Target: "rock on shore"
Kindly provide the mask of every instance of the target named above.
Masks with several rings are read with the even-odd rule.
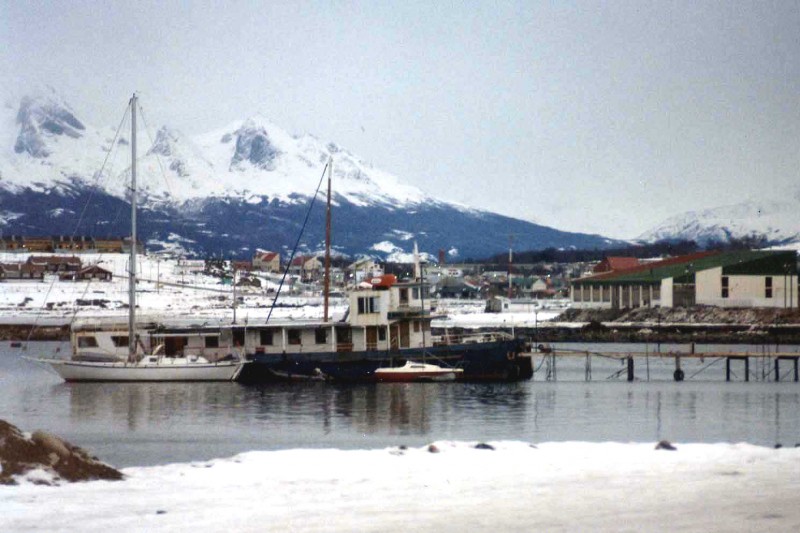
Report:
[[[26,478],[35,483],[57,485],[64,481],[70,482],[102,479],[107,480],[122,480],[122,473],[92,456],[84,450],[46,432],[38,431],[28,436],[12,424],[0,419],[0,484],[17,484],[20,478]]]

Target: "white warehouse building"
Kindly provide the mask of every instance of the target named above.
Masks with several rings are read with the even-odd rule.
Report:
[[[574,307],[618,309],[644,307],[685,307],[695,305],[708,305],[722,307],[766,307],[791,309],[799,307],[797,251],[744,251],[716,252],[712,251],[692,254],[639,265],[631,268],[597,274],[572,281],[570,295]]]

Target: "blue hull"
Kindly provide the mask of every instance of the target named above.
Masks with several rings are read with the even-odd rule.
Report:
[[[290,354],[254,354],[250,356],[251,362],[244,367],[238,381],[249,383],[255,383],[282,380],[314,380],[323,377],[334,381],[355,382],[365,382],[376,381],[374,373],[377,368],[403,366],[407,360],[420,361],[463,369],[462,381],[514,381],[530,379],[532,375],[531,357],[522,354],[526,344],[520,340],[505,341],[431,347],[423,349],[404,349],[391,351],[341,352],[317,352]]]

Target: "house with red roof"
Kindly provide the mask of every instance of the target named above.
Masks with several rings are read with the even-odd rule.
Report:
[[[280,257],[280,253],[261,250],[258,250],[252,260],[252,266],[254,270],[277,273],[281,271]]]
[[[594,266],[593,273],[597,274],[606,272],[627,270],[638,267],[640,264],[639,259],[634,257],[623,257],[614,256],[610,257],[607,257]]]

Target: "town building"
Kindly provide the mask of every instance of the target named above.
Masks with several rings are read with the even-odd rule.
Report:
[[[28,257],[27,263],[40,266],[46,272],[74,272],[80,270],[82,266],[81,260],[75,256],[52,255],[46,256],[40,256],[32,255]]]
[[[293,275],[299,276],[302,281],[313,281],[321,279],[322,265],[321,261],[316,256],[300,256],[294,258],[289,266],[289,273]]]
[[[592,273],[597,274],[607,272],[617,272],[638,267],[640,263],[638,258],[632,257],[623,257],[611,256],[605,258],[592,268]]]
[[[64,272],[58,277],[62,281],[88,281],[92,280],[107,281],[111,281],[113,277],[112,272],[97,265],[90,265],[73,272]]]
[[[372,259],[368,258],[362,258],[347,266],[346,270],[347,278],[351,283],[356,284],[369,280],[374,277],[381,277],[384,273],[383,268],[376,262]]]
[[[260,250],[252,257],[252,265],[254,270],[258,270],[266,272],[278,273],[281,272],[280,253]]]
[[[610,271],[571,280],[570,297],[575,308],[605,308],[616,309],[646,307],[687,307],[695,305],[706,305],[724,307],[755,307],[796,308],[799,302],[797,256],[796,251],[706,251],[644,264],[619,271]]]

